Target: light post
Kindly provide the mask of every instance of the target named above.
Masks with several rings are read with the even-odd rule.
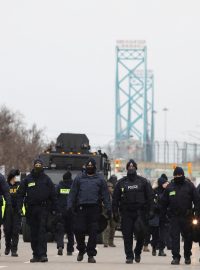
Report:
[[[165,170],[166,168],[166,151],[167,137],[167,116],[168,108],[164,107],[166,108],[163,108],[164,114],[164,158]]]
[[[167,139],[167,116],[168,108],[164,107],[166,108],[163,108],[164,114],[164,143]]]

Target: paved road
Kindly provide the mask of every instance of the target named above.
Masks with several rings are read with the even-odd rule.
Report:
[[[33,256],[31,254],[30,243],[25,243],[24,244],[20,236],[19,251],[19,258],[14,258],[9,255],[7,256],[3,254],[4,248],[4,243],[2,243],[2,254],[0,258],[0,269],[29,270],[39,269],[41,270],[45,269],[50,270],[65,270],[95,270],[93,269],[102,270],[116,270],[133,269],[137,267],[137,270],[160,270],[179,269],[177,270],[186,269],[200,269],[200,264],[199,262],[200,252],[198,244],[194,244],[193,249],[192,264],[188,266],[184,264],[183,258],[179,266],[174,266],[170,265],[171,259],[171,253],[167,250],[167,257],[152,257],[150,252],[146,252],[142,254],[142,259],[140,264],[135,263],[131,265],[125,264],[125,258],[123,248],[123,242],[121,238],[116,238],[115,242],[117,246],[116,248],[105,248],[101,245],[98,245],[98,253],[96,257],[97,263],[95,264],[87,264],[87,257],[86,255],[83,262],[76,262],[77,250],[73,256],[66,256],[66,254],[62,256],[55,255],[57,254],[56,243],[48,243],[48,253],[49,263],[29,263],[29,259]],[[4,242],[4,239],[1,240]]]

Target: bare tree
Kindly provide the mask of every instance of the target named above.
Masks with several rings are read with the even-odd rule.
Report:
[[[18,168],[23,171],[26,171],[31,169],[33,159],[38,156],[39,153],[44,149],[45,145],[43,139],[43,130],[37,128],[36,124],[33,124],[31,128],[27,129],[23,121],[23,117],[19,112],[15,113],[11,111],[3,105],[0,109],[0,165],[6,165],[6,172],[12,168]]]

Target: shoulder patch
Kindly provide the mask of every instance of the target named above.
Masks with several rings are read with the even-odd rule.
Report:
[[[28,182],[28,187],[30,187],[35,186],[35,182],[30,182],[29,184]]]

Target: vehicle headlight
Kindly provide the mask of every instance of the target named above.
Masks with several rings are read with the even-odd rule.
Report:
[[[193,219],[192,222],[193,225],[197,225],[198,224],[198,220],[197,219]]]
[[[52,167],[50,168],[54,168],[52,169],[56,168],[56,164],[54,163],[53,162],[50,166]]]

